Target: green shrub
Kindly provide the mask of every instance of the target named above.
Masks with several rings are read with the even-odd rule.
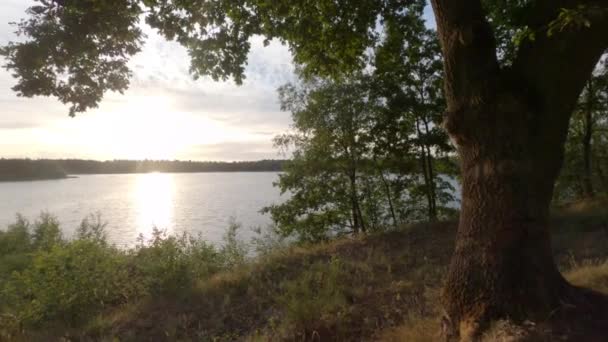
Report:
[[[47,321],[60,320],[70,325],[108,305],[123,302],[138,293],[137,283],[133,283],[125,266],[125,255],[116,249],[88,240],[76,240],[62,245],[56,245],[48,251],[40,250],[34,254],[32,264],[24,271],[14,273],[5,286],[6,297],[19,320],[27,324],[37,325]]]
[[[0,256],[28,252],[32,249],[30,231],[30,223],[26,218],[19,214],[18,213],[15,223],[9,225],[6,231],[0,231]]]
[[[201,239],[197,239],[185,234],[179,237],[167,236],[165,232],[154,229],[151,238],[145,242],[141,236],[139,242],[133,254],[132,265],[143,280],[147,289],[153,293],[176,293],[185,288],[189,287],[195,279],[207,277],[223,268],[222,258],[215,248]]]
[[[105,225],[99,214],[87,216],[78,227],[72,240],[63,239],[58,219],[47,213],[42,213],[33,224],[19,214],[16,221],[0,234],[0,340],[13,336],[16,331],[22,328],[51,326],[56,323],[62,326],[76,326],[90,320],[109,307],[128,303],[132,304],[147,296],[154,296],[162,294],[178,295],[187,294],[197,281],[207,279],[216,273],[246,263],[248,247],[237,239],[238,224],[232,219],[224,238],[223,246],[218,248],[198,237],[188,235],[170,236],[155,228],[150,239],[146,240],[140,237],[135,248],[124,251],[107,243]]]
[[[77,239],[94,241],[99,244],[106,245],[107,243],[107,235],[105,230],[107,223],[102,220],[100,212],[94,215],[92,214],[87,217],[83,219],[76,231],[76,235]]]
[[[31,241],[31,236],[29,231],[30,227],[30,223],[21,215],[17,215],[16,222],[8,226],[7,231],[0,231],[0,283],[8,278],[15,271],[19,271],[25,269],[31,262],[31,258],[30,253],[33,248]],[[4,306],[0,300],[0,309]]]
[[[51,250],[54,246],[59,245],[64,243],[59,223],[56,217],[48,213],[42,212],[34,224],[32,235],[32,245],[35,250]]]
[[[306,334],[308,329],[322,326],[324,318],[331,316],[339,316],[341,311],[347,306],[345,282],[347,279],[344,270],[344,264],[337,258],[332,258],[330,262],[317,262],[313,264],[304,271],[295,279],[284,283],[284,290],[279,299],[280,306],[285,309],[283,321],[285,330]]]
[[[230,218],[228,229],[223,237],[224,244],[220,250],[223,260],[224,268],[232,268],[241,265],[245,263],[248,250],[247,245],[237,239],[237,233],[241,226],[234,218]]]

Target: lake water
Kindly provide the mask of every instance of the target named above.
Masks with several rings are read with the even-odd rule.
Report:
[[[220,242],[232,217],[245,226],[239,233],[239,238],[248,241],[254,234],[250,227],[268,225],[271,221],[269,217],[258,212],[261,208],[281,200],[278,189],[271,186],[279,174],[275,172],[251,172],[247,173],[166,173],[99,175],[83,175],[73,178],[58,180],[0,183],[0,229],[4,229],[15,220],[16,213],[20,213],[32,221],[44,210],[56,216],[60,222],[65,235],[70,236],[83,218],[90,214],[99,212],[108,224],[107,229],[108,237],[111,242],[121,246],[133,246],[139,233],[149,237],[154,226],[164,229],[170,234],[192,233],[196,235],[200,232],[207,241]]]
[[[213,243],[220,243],[230,223],[233,218],[244,227],[237,232],[240,240],[249,241],[255,236],[252,227],[267,227],[271,222],[270,217],[259,212],[265,206],[282,201],[279,190],[271,185],[279,177],[277,172],[238,172],[232,173],[159,173],[103,175],[81,175],[76,178],[25,182],[0,182],[0,229],[4,229],[11,223],[15,222],[15,214],[20,213],[31,221],[35,220],[43,210],[57,217],[66,236],[71,236],[82,220],[90,214],[100,213],[102,220],[108,223],[106,230],[110,242],[123,247],[133,246],[140,233],[149,238],[154,227],[164,230],[169,234],[179,234],[186,232],[195,235],[201,233],[203,238]],[[455,197],[460,198],[457,181],[451,179],[451,183],[456,189]],[[449,205],[457,208],[460,203],[454,202]]]

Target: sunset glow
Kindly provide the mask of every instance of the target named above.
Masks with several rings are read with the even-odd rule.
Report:
[[[144,49],[129,62],[133,74],[130,87],[124,94],[107,93],[98,107],[73,118],[68,118],[68,107],[53,98],[42,97],[30,98],[17,97],[11,88],[16,83],[7,70],[0,69],[0,101],[4,104],[0,121],[0,155],[6,158],[76,158],[109,160],[116,159],[174,159],[197,160],[252,160],[278,157],[272,145],[272,138],[289,128],[290,115],[280,111],[275,89],[293,79],[293,67],[290,54],[286,47],[276,42],[264,49],[262,39],[252,39],[252,48],[246,74],[247,78],[241,87],[231,82],[215,82],[209,78],[193,79],[189,72],[189,58],[184,48],[174,42],[168,42],[148,26],[141,24],[147,38]],[[14,30],[8,23],[17,21],[25,15],[25,9],[33,4],[33,0],[5,0],[0,7],[0,45],[15,39]]]

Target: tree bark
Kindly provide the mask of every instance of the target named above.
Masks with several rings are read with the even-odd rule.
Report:
[[[462,205],[454,255],[449,270],[443,295],[443,300],[449,329],[465,340],[471,339],[485,329],[491,320],[508,317],[515,319],[533,319],[561,307],[560,303],[569,287],[558,271],[553,261],[548,223],[549,207],[552,196],[553,185],[559,170],[557,166],[549,167],[535,158],[534,153],[526,152],[526,145],[534,143],[532,138],[521,133],[511,141],[519,141],[519,144],[510,145],[478,143],[470,143],[460,148],[462,167]],[[511,127],[503,123],[502,136],[497,134],[497,140],[504,138]],[[490,110],[514,115],[513,111],[504,109],[497,105]]]
[[[577,291],[565,281],[557,269],[552,256],[548,223],[549,209],[554,183],[561,167],[569,119],[578,98],[595,65],[608,45],[608,20],[594,21],[589,28],[563,31],[552,37],[540,34],[535,41],[523,43],[513,64],[507,67],[500,66],[496,54],[496,39],[479,0],[432,0],[444,61],[444,87],[448,107],[443,123],[462,160],[462,205],[455,249],[442,295],[445,333],[465,341],[476,339],[493,319],[527,319],[546,318],[563,303],[575,298]],[[532,29],[546,26],[559,12],[559,8],[576,6],[576,0],[535,1],[529,25]]]

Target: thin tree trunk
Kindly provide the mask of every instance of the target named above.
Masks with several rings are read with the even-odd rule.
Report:
[[[374,153],[372,157],[373,161],[373,166],[379,174],[384,190],[387,200],[389,208],[389,212],[391,216],[393,227],[396,229],[398,226],[392,198],[390,185],[386,179],[384,172],[375,154]]]
[[[372,186],[370,183],[370,178],[367,176],[365,176],[365,191],[367,195],[368,200],[364,202],[368,210],[368,215],[369,219],[368,220],[369,224],[368,228],[372,231],[377,230],[379,226],[378,209],[378,203],[375,201],[373,193]]]
[[[425,189],[425,195],[427,199],[427,212],[428,218],[431,222],[435,219],[435,215],[433,207],[433,198],[431,193],[429,176],[427,158],[426,148],[423,142],[422,133],[420,129],[419,122],[416,118],[416,128],[418,139],[418,143],[420,150],[420,161],[423,173]]]
[[[584,133],[581,141],[583,149],[583,188],[584,196],[590,198],[594,197],[594,193],[592,177],[592,164],[591,160],[592,148],[593,122],[593,117],[592,113],[593,107],[593,86],[590,79],[587,86],[587,100],[584,116]]]
[[[361,228],[361,224],[359,218],[358,203],[356,193],[356,180],[353,174],[349,175],[350,185],[351,209],[353,225],[353,231],[356,235],[360,232]]]
[[[433,210],[433,214],[432,218],[436,220],[437,218],[437,199],[435,177],[434,166],[433,159],[429,144],[426,144],[427,156],[428,169],[429,175],[429,190],[431,194]],[[426,134],[430,133],[428,122],[424,117],[423,121],[425,128]]]
[[[360,232],[365,232],[367,231],[365,223],[363,219],[358,196],[358,191],[356,181],[356,171],[351,171],[353,172],[349,175],[351,195],[351,205],[352,209],[354,233],[356,234]]]
[[[382,169],[378,168],[378,171],[386,193],[388,203],[391,216],[395,230],[398,226],[398,224],[396,216],[392,199],[391,190],[390,185],[386,179],[382,170]]]
[[[608,192],[608,179],[607,179],[601,166],[601,163],[598,161],[599,162],[595,163],[596,167],[596,172],[597,170],[598,177],[601,183],[603,193],[604,192]]]

